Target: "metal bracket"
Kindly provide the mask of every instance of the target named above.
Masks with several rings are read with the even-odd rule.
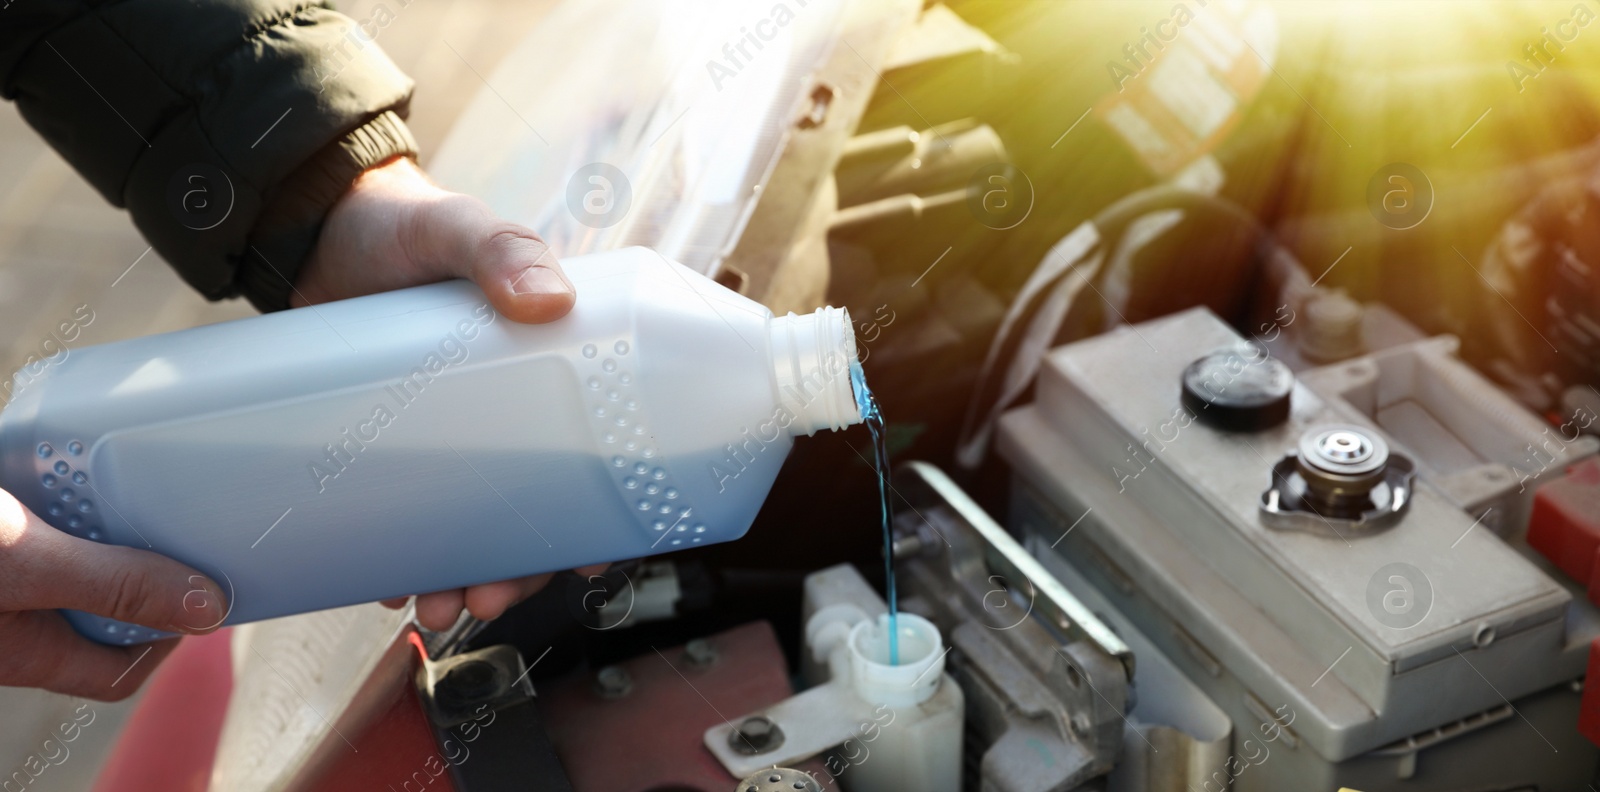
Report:
[[[969,766],[978,766],[983,788],[1003,792],[1027,789],[1072,789],[1111,770],[1121,752],[1127,710],[1131,705],[1134,658],[1131,649],[936,466],[913,461],[897,469],[895,489],[912,507],[897,519],[896,554],[908,609],[926,610],[952,639],[951,672],[967,696]]]
[[[492,792],[533,789],[543,792],[572,792],[572,786],[545,729],[534,700],[535,695],[522,655],[511,645],[496,645],[434,661],[424,661],[416,676],[419,696],[441,749],[441,756],[450,769],[454,788],[463,792]]]
[[[898,467],[895,481],[897,494],[907,499],[917,517],[926,524],[925,513],[942,506],[956,519],[954,525],[977,540],[972,557],[952,558],[950,566],[953,574],[958,571],[963,578],[978,580],[988,588],[990,577],[1002,577],[1007,586],[1015,590],[1022,583],[1037,593],[1033,611],[1067,638],[1068,642],[1084,640],[1123,663],[1129,680],[1133,677],[1135,658],[1128,646],[1059,582],[1015,539],[939,468],[929,463],[910,461]],[[934,536],[934,541],[948,543],[949,537]],[[971,573],[989,571],[989,578]],[[915,540],[927,547],[923,538]]]

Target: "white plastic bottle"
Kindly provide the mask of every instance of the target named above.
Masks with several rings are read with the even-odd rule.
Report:
[[[0,418],[0,485],[56,528],[92,540],[156,550],[208,574],[230,594],[230,624],[635,557],[738,538],[751,524],[797,434],[839,429],[862,420],[851,376],[859,370],[849,316],[839,308],[777,318],[760,305],[642,247],[563,261],[579,297],[569,316],[545,325],[522,325],[498,316],[475,285],[459,280],[76,350],[18,388]],[[108,643],[138,643],[161,634],[81,613],[67,613],[80,632]]]

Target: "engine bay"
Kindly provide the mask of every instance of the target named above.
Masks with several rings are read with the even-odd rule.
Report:
[[[1585,684],[1600,658],[1600,273],[1599,56],[1586,51],[1587,5],[972,0],[811,3],[722,10],[745,31],[650,78],[664,97],[646,112],[585,94],[593,117],[538,148],[518,126],[473,123],[503,110],[493,89],[473,100],[434,161],[438,179],[540,229],[562,253],[644,243],[782,314],[831,304],[850,310],[860,364],[882,409],[889,474],[881,495],[867,430],[801,439],[745,538],[612,565],[602,575],[565,574],[499,619],[430,633],[375,607],[244,626],[269,672],[242,657],[211,783],[221,789],[383,789],[535,789],[616,792],[939,789],[993,792],[1296,790],[1585,790],[1600,777],[1600,695]],[[618,226],[586,224],[560,181],[586,161],[625,164],[635,213]],[[617,9],[566,7],[501,64],[493,80],[508,95],[531,91],[548,42],[579,39]],[[655,53],[657,19],[687,12],[665,0],[633,6],[602,54]],[[900,663],[884,660],[891,595],[898,598]],[[701,135],[701,126],[739,125],[742,149]],[[295,717],[296,695],[328,717]],[[720,189],[726,199],[709,210],[690,203]],[[355,751],[370,739],[410,751]],[[578,68],[598,87],[616,79]]]

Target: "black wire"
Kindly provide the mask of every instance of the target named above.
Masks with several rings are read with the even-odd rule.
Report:
[[[1254,236],[1257,261],[1271,261],[1285,251],[1261,221],[1248,210],[1227,198],[1206,194],[1167,184],[1161,184],[1131,193],[1101,210],[1090,221],[1095,227],[1099,239],[1075,264],[1066,268],[1038,291],[1012,324],[1004,337],[994,366],[975,390],[962,435],[962,444],[970,440],[999,398],[1004,375],[1017,353],[1027,329],[1048,297],[1063,280],[1102,250],[1106,252],[1095,271],[1089,277],[1091,283],[1101,282],[1107,265],[1132,222],[1156,212],[1173,209],[1185,210],[1188,220],[1213,218],[1242,226]],[[1072,326],[1075,304],[1062,319],[1061,327]]]

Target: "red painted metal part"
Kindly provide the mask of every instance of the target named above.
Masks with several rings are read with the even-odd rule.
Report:
[[[1528,543],[1576,581],[1587,586],[1587,597],[1600,606],[1600,460],[1590,459],[1571,467],[1564,476],[1541,486],[1536,492],[1528,530]],[[1585,686],[1580,706],[1578,731],[1595,745],[1600,745],[1600,637],[1590,644]]]
[[[233,685],[228,629],[210,635],[186,638],[151,679],[97,779],[94,792],[207,792],[219,737]],[[370,789],[397,792],[456,792],[412,681],[424,650],[414,630],[405,641],[409,664],[399,672],[375,674],[372,688],[364,692],[359,708],[370,714],[354,724],[341,722],[341,730],[351,743],[347,747],[339,737],[333,760],[322,764],[312,781],[296,785],[307,792],[345,792]]]
[[[1600,746],[1600,683],[1600,655],[1600,637],[1591,642],[1586,673],[1586,682],[1580,703],[1580,708],[1578,728],[1580,733],[1592,743]]]
[[[397,792],[456,792],[413,681],[415,671],[426,654],[419,636],[412,630],[408,635],[408,643],[414,649],[410,668],[413,673],[389,676],[390,681],[374,693],[377,697],[371,710],[374,714],[356,729],[344,732],[352,744],[348,752],[336,749],[335,758],[314,781],[301,787],[308,792],[347,792],[351,790],[379,790]]]
[[[147,682],[144,694],[127,721],[93,787],[96,792],[206,792],[220,733],[232,688],[229,628],[208,635],[186,637]]]
[[[664,789],[707,792],[730,792],[740,779],[731,776],[703,745],[703,733],[713,725],[783,700],[791,694],[784,657],[769,624],[756,621],[707,638],[719,658],[708,667],[698,668],[684,660],[682,646],[649,652],[621,664],[632,679],[632,691],[616,699],[605,699],[594,690],[595,673],[584,673],[545,686],[539,693],[549,732],[576,792],[641,792]],[[821,764],[809,761],[798,768],[822,774]]]
[[[594,673],[585,673],[541,686],[539,696],[551,737],[577,792],[643,792],[662,789],[728,792],[737,782],[702,744],[704,731],[722,720],[773,704],[791,695],[784,657],[769,624],[757,621],[708,638],[718,659],[702,669],[684,660],[682,646],[651,652],[622,664],[633,680],[632,691],[617,699],[604,699],[593,690]],[[97,792],[206,792],[232,684],[227,630],[208,636],[186,639],[152,679],[95,786]],[[314,779],[295,786],[306,792],[340,792],[371,789],[389,792],[456,792],[409,673],[386,673],[381,683],[366,691],[361,709],[371,714],[354,724],[339,720],[351,747],[336,738],[332,761],[318,762]],[[410,668],[414,672],[424,653],[414,632],[408,636]],[[814,760],[798,766],[825,778],[822,766]]]
[[[1600,605],[1600,575],[1596,574],[1600,561],[1600,460],[1590,459],[1571,467],[1564,476],[1540,486],[1536,492],[1528,530],[1528,543],[1575,580],[1588,586],[1590,600]]]

